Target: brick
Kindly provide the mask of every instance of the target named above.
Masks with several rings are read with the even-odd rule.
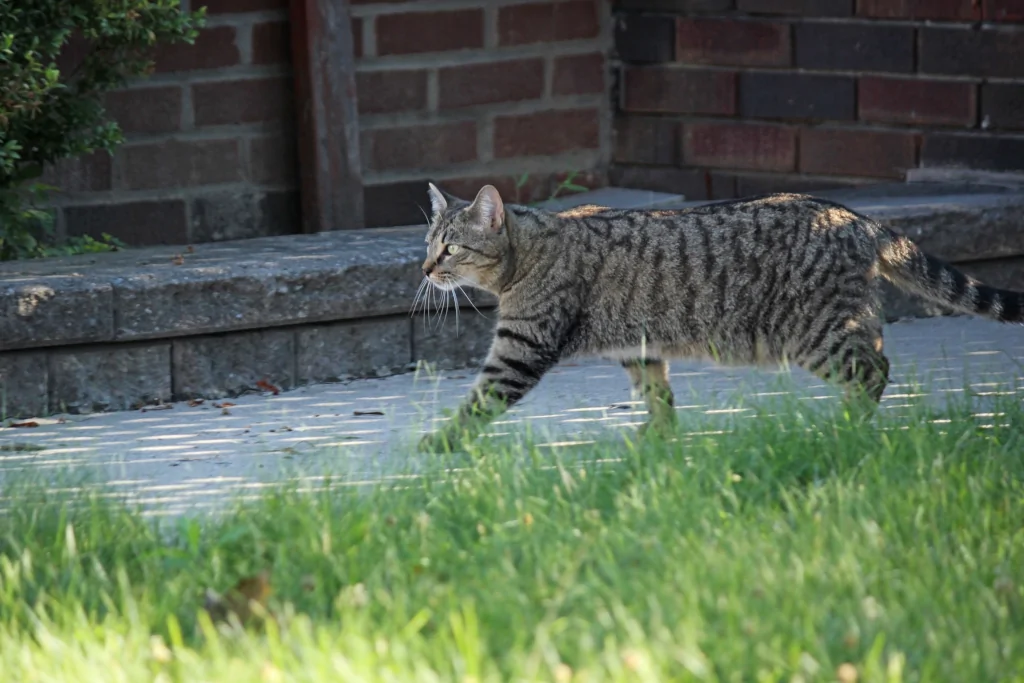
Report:
[[[784,193],[808,193],[826,190],[846,188],[866,184],[874,181],[841,180],[785,173],[764,173],[762,174],[735,174],[736,192],[739,197],[786,192]]]
[[[983,7],[983,15],[985,20],[992,21],[1021,22],[1024,21],[1024,0],[984,0]]]
[[[273,10],[284,9],[288,9],[288,0],[202,0],[201,5],[205,6],[208,14],[215,14],[238,13]]]
[[[121,188],[133,190],[197,186],[238,181],[242,179],[238,140],[223,140],[173,141],[151,144],[127,145],[120,149],[118,155],[120,166]]]
[[[508,202],[519,204],[524,204],[546,200],[550,198],[552,189],[552,176],[540,173],[526,175],[525,178],[507,175],[501,176],[478,176],[446,179],[440,183],[439,187],[443,190],[461,198],[472,199],[483,186],[490,184],[498,189],[500,196]]]
[[[170,44],[165,43],[156,48],[154,56],[156,72],[167,72],[201,70],[233,66],[240,63],[240,54],[236,44],[236,35],[235,28],[230,26],[220,26],[201,29],[194,43],[190,44],[182,42]]]
[[[926,134],[922,149],[921,166],[926,167],[944,167],[949,166],[1001,172],[1010,171],[1024,171],[1024,139],[1016,138],[944,134]]]
[[[616,165],[610,169],[610,183],[616,187],[647,190],[677,194],[683,194],[687,200],[729,199],[735,197],[735,183],[732,178],[706,169]]]
[[[606,68],[604,55],[600,53],[561,56],[554,58],[552,82],[552,95],[573,95],[605,93],[605,79]]]
[[[364,53],[363,38],[363,19],[359,17],[352,17],[351,19],[353,35],[353,47],[354,57],[357,58],[362,57]]]
[[[597,149],[600,145],[600,112],[596,109],[546,111],[532,114],[496,117],[494,121],[494,157],[501,158],[554,155],[581,149]]]
[[[801,131],[800,140],[799,167],[802,172],[816,174],[902,178],[906,169],[916,167],[917,134],[850,130],[805,129]]]
[[[424,221],[422,210],[429,210],[429,203],[427,199],[423,181],[405,181],[401,182],[372,185],[364,185],[364,221],[367,228],[399,226],[404,225],[422,225]]]
[[[393,55],[448,51],[483,47],[484,14],[480,8],[454,11],[422,12],[382,15],[376,18],[377,50],[378,55]]]
[[[359,114],[370,114],[403,111],[424,110],[427,105],[427,70],[395,70],[393,71],[380,71],[358,72],[356,76],[356,90]]]
[[[796,131],[792,129],[776,126],[722,123],[693,123],[683,125],[683,159],[686,165],[718,167],[773,171],[794,170],[796,161]]]
[[[257,390],[257,382],[264,380],[282,389],[295,387],[295,333],[290,330],[264,330],[233,333],[225,335],[176,339],[172,342],[173,396],[177,400],[199,397],[214,398],[238,395],[248,390]]]
[[[728,72],[660,67],[626,67],[623,74],[624,82],[623,108],[627,111],[658,113],[683,113],[729,115],[736,112],[736,75]]]
[[[858,117],[865,121],[888,123],[936,125],[973,126],[976,120],[976,85],[963,82],[898,78],[864,77],[858,81]]]
[[[152,401],[167,401],[171,399],[171,345],[166,343],[140,345],[136,344],[94,349],[76,349],[56,352],[51,355],[49,363],[50,387],[49,405],[51,412],[89,413],[110,410],[127,410]]]
[[[537,58],[456,66],[443,68],[439,72],[439,105],[442,110],[487,104],[537,99],[543,95],[544,83],[544,65],[542,59]]]
[[[407,316],[397,319],[374,319],[356,322],[347,322],[315,326],[298,330],[297,335],[297,359],[298,381],[303,384],[317,382],[342,380],[361,377],[387,376],[402,370],[410,363],[412,354],[412,321]]]
[[[964,75],[984,77],[1024,77],[1024,38],[1020,32],[1002,28],[982,27],[977,30],[926,26],[920,29],[919,70],[924,73]]]
[[[149,201],[83,206],[73,206],[64,208],[66,231],[69,236],[86,235],[97,237],[103,233],[108,233],[132,246],[140,246],[166,244],[184,244],[189,240],[184,200],[171,200]]]
[[[69,34],[56,57],[55,62],[61,74],[70,74],[79,68],[84,60],[89,54],[93,45],[91,41],[84,38],[76,28]]]
[[[662,165],[676,165],[679,146],[679,123],[674,120],[661,117],[632,116],[617,116],[614,122],[615,141],[613,159],[616,163]]]
[[[290,78],[262,78],[210,83],[200,83],[192,86],[195,125],[200,126],[287,121],[291,119],[293,103]]]
[[[753,118],[813,120],[825,119],[838,120],[851,120],[855,118],[855,82],[851,77],[780,73],[745,73],[740,75],[739,92],[739,111],[742,116]]]
[[[477,158],[477,135],[475,122],[466,121],[453,123],[395,128],[363,130],[361,134],[364,168],[376,171],[402,169],[437,168],[448,165],[473,161]]]
[[[297,185],[298,171],[298,163],[295,136],[287,135],[276,135],[249,139],[250,178],[254,183],[293,186]]]
[[[846,17],[853,15],[854,0],[737,0],[737,11],[753,14],[780,15]]]
[[[177,85],[167,87],[135,88],[106,93],[104,100],[104,105],[108,113],[121,127],[125,134],[143,133],[161,133],[174,132],[181,129],[182,106],[182,90]]]
[[[55,187],[62,192],[94,192],[110,190],[112,186],[112,157],[107,151],[98,151],[93,153],[79,157],[65,158],[52,165],[48,165],[39,181]]]
[[[747,66],[788,66],[791,62],[789,25],[760,21],[742,21],[715,19],[698,19],[678,18],[676,37],[676,59],[681,62],[704,64]]]
[[[241,190],[233,189],[205,193],[192,200],[189,242],[200,243],[253,238],[296,233],[301,222],[298,192],[294,191],[260,191],[248,188]]]
[[[801,23],[796,26],[794,35],[796,66],[804,68],[898,72],[911,72],[914,68],[914,41],[915,33],[913,27],[866,24],[817,23]]]
[[[865,17],[892,19],[921,19],[967,21],[976,21],[982,18],[980,4],[975,0],[857,0],[857,14]]]
[[[551,176],[551,189],[549,194],[560,198],[571,195],[572,191],[564,188],[563,183],[567,182],[589,190],[595,190],[608,187],[607,172],[602,169],[596,169],[587,171],[562,171],[555,173]]]
[[[733,9],[734,0],[615,0],[614,9],[618,10],[659,12],[680,14],[711,13],[727,11]]]
[[[674,18],[669,16],[629,15],[619,15],[615,22],[615,46],[619,59],[625,62],[638,64],[643,63],[658,63],[675,61],[675,53],[676,31]]]
[[[273,21],[253,24],[251,38],[252,46],[252,63],[261,65],[272,64],[286,64],[291,62],[291,47],[290,24],[286,21]]]
[[[545,2],[508,6],[499,8],[498,19],[498,35],[499,45],[504,46],[593,38],[599,35],[600,27],[597,2],[593,0],[571,0],[567,2]]]
[[[986,83],[981,86],[981,110],[983,125],[987,127],[1014,129],[1024,129],[1024,85],[1012,84],[1000,84]]]

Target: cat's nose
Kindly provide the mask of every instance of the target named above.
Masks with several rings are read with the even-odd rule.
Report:
[[[424,263],[422,267],[422,271],[425,277],[429,277],[433,269],[433,265],[428,263]]]

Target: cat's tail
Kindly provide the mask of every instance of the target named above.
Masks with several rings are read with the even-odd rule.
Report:
[[[963,273],[951,265],[924,252],[908,238],[883,228],[879,243],[879,256],[882,276],[900,288],[966,313],[983,316],[1002,322],[1015,323],[1024,323],[1024,293],[991,287]]]

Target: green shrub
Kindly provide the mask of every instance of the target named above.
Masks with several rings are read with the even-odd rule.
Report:
[[[161,42],[192,42],[205,12],[183,13],[177,0],[0,0],[0,260],[44,256],[54,254],[52,213],[39,207],[50,188],[37,182],[47,164],[99,150],[111,151],[123,140],[118,125],[106,117],[102,102],[102,93],[123,86],[129,78],[146,75],[152,67],[151,48]],[[82,42],[84,57],[74,64],[58,68],[57,57],[70,41]],[[103,241],[83,240],[71,245],[71,250],[96,251],[98,246],[115,244],[104,236]]]

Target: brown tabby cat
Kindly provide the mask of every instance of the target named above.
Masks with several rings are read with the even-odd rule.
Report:
[[[440,431],[423,437],[421,449],[447,448],[478,433],[485,423],[522,398],[558,361],[586,353],[620,361],[644,398],[651,418],[645,427],[671,431],[675,418],[666,358],[710,358],[730,364],[763,364],[790,361],[877,404],[888,382],[889,363],[883,352],[879,278],[952,308],[1006,322],[1024,323],[1024,294],[989,287],[921,251],[912,241],[838,204],[804,195],[776,194],[679,210],[618,210],[589,205],[558,213],[504,203],[494,186],[482,187],[472,204],[443,193],[431,184],[428,189],[433,211],[426,240],[429,246],[422,270],[434,286],[447,290],[463,283],[475,286],[499,297],[499,318],[492,347],[475,386],[453,419]]]

